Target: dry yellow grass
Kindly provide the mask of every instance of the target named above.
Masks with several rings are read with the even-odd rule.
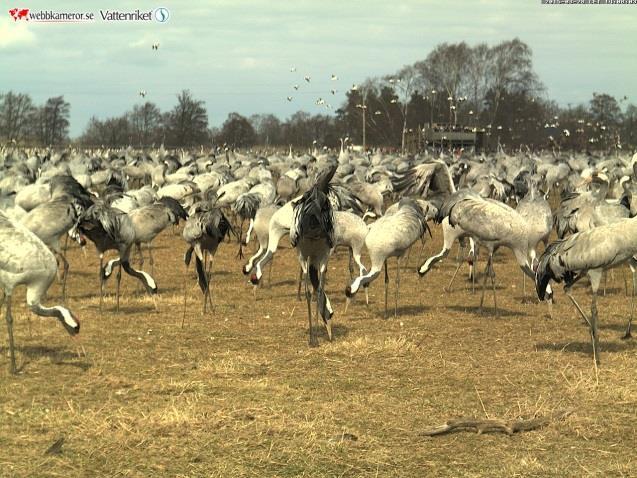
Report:
[[[89,356],[77,358],[77,345],[55,321],[29,316],[20,293],[15,295],[16,337],[21,375],[10,377],[4,344],[0,362],[0,477],[97,476],[102,477],[313,476],[635,476],[636,472],[637,343],[619,340],[631,304],[624,294],[621,269],[609,276],[608,295],[600,299],[602,365],[598,384],[593,371],[588,333],[558,287],[554,318],[549,320],[544,304],[521,304],[522,276],[507,252],[498,255],[496,265],[501,317],[476,314],[480,296],[471,294],[464,267],[449,295],[443,291],[456,265],[451,257],[422,280],[415,273],[421,246],[414,247],[402,283],[398,319],[382,320],[382,277],[370,287],[371,305],[366,309],[362,292],[343,318],[347,255],[341,251],[331,260],[328,290],[336,309],[334,342],[328,343],[322,332],[318,349],[308,349],[306,306],[296,301],[297,259],[286,244],[275,257],[271,286],[260,289],[255,302],[236,256],[236,244],[222,244],[214,266],[213,287],[214,312],[201,316],[201,297],[192,270],[186,274],[181,259],[185,246],[169,231],[156,240],[156,277],[161,293],[158,313],[133,280],[124,274],[122,312],[115,314],[113,295],[106,298],[104,312],[99,312],[97,257],[89,246],[86,259],[76,247],[70,251],[69,305],[82,320],[81,341]],[[569,418],[542,429],[513,436],[460,433],[432,438],[421,436],[421,430],[459,416],[510,418],[547,414],[560,409],[573,409]],[[45,455],[45,450],[60,437],[66,438],[60,455]],[[423,256],[440,248],[440,229],[434,229],[434,241],[428,242]],[[588,305],[587,289],[578,287],[575,295]],[[58,300],[60,287],[52,287],[48,304]],[[185,284],[187,295],[185,326],[181,328]],[[391,305],[395,263],[390,260]]]

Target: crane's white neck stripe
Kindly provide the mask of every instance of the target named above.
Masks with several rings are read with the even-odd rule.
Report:
[[[150,274],[140,270],[141,271],[138,271],[145,279],[150,288],[154,290],[157,289],[156,283]]]
[[[356,278],[355,278],[350,288],[352,294],[355,294],[358,290],[360,286],[361,278],[362,277],[358,277]]]
[[[61,314],[65,323],[71,327],[73,328],[77,328],[78,324],[76,320],[74,319],[69,310],[61,306],[54,306],[53,308],[59,311]]]
[[[104,268],[104,273],[106,277],[109,277],[112,273],[114,264],[119,261],[119,258],[115,259],[113,259],[109,260]]]

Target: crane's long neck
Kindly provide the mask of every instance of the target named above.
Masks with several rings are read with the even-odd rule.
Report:
[[[127,260],[121,259],[121,265],[126,273],[140,280],[151,295],[157,293],[157,286],[155,281],[151,275],[143,271],[134,269]]]
[[[43,306],[40,302],[41,295],[35,290],[30,288],[27,292],[27,303],[32,311],[37,315],[47,317],[54,317],[61,321],[65,328],[72,335],[79,333],[80,325],[73,315],[70,310],[62,306],[57,306],[49,307]]]

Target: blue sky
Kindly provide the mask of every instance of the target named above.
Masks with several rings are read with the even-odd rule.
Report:
[[[92,114],[102,118],[124,113],[141,100],[137,92],[147,90],[146,98],[166,110],[175,104],[175,94],[186,87],[206,103],[211,125],[220,125],[230,111],[246,114],[272,112],[283,118],[300,109],[313,113],[328,111],[314,104],[319,96],[336,107],[343,101],[345,89],[369,76],[387,74],[427,56],[433,47],[442,42],[494,43],[517,36],[533,48],[535,69],[547,87],[548,96],[565,105],[589,101],[593,91],[609,93],[637,104],[637,6],[585,5],[541,5],[541,0],[518,0],[428,1],[424,0],[364,1],[173,1],[169,0],[126,2],[117,0],[75,1],[20,0],[6,2],[0,13],[0,91],[14,90],[31,94],[38,104],[50,96],[63,95],[71,104],[71,136],[79,135]],[[93,23],[38,23],[12,20],[7,11],[13,7],[62,11],[93,11],[98,19]],[[98,10],[149,10],[161,6],[169,8],[172,18],[166,23],[102,22]],[[150,49],[153,42],[161,43],[158,52]],[[302,80],[305,75],[311,76],[310,84]],[[294,84],[300,84],[299,92],[292,89]],[[337,82],[330,79],[332,74],[339,76]]]

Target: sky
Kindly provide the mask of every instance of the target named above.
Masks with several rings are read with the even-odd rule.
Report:
[[[71,103],[71,137],[79,136],[92,115],[101,119],[123,114],[139,102],[153,101],[164,111],[174,107],[178,91],[190,89],[194,97],[206,102],[211,126],[219,126],[231,111],[248,116],[254,113],[273,113],[284,119],[299,109],[314,113],[330,113],[343,102],[346,89],[368,77],[389,74],[426,57],[441,42],[494,43],[518,37],[533,49],[534,68],[547,88],[546,94],[563,106],[589,102],[593,92],[604,92],[637,104],[637,5],[542,5],[540,0],[478,0],[456,1],[400,0],[331,1],[277,0],[248,1],[156,0],[94,0],[88,1],[0,0],[4,7],[0,11],[0,92],[11,90],[30,94],[36,103],[43,103],[48,97],[62,95]],[[93,12],[95,22],[75,23],[40,22],[13,19],[8,11],[14,8],[60,12]],[[171,14],[167,22],[102,21],[100,11],[154,11],[165,6]],[[320,97],[333,106],[333,110],[315,104]],[[160,46],[155,52],[150,46],[157,41]],[[139,90],[147,91],[144,100],[139,95]]]

